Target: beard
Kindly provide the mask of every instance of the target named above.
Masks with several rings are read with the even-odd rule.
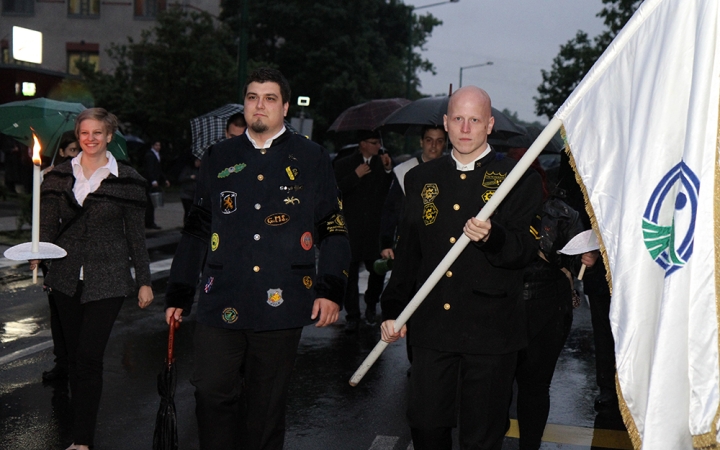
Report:
[[[250,125],[251,130],[257,133],[261,134],[269,130],[269,126],[259,120]]]

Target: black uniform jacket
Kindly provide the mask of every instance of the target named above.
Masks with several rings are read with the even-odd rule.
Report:
[[[351,155],[335,162],[335,174],[338,186],[341,191],[350,237],[353,261],[373,260],[379,258],[380,248],[379,238],[380,234],[380,225],[383,206],[393,178],[392,173],[386,173],[380,157],[376,156],[372,157],[370,164],[371,172],[361,178],[356,175],[355,170],[363,161],[363,157],[358,151]]]
[[[221,142],[208,149],[202,159],[196,195],[172,267],[166,299],[168,307],[183,307],[185,315],[192,305],[198,273],[202,270],[197,321],[210,326],[236,329],[275,330],[299,327],[309,324],[315,298],[327,298],[341,305],[350,257],[348,240],[330,160],[325,149],[299,135],[287,132],[274,140],[270,148],[256,150],[245,135]],[[315,246],[321,250],[317,268]]]
[[[523,298],[523,269],[538,250],[536,237],[531,231],[531,222],[540,209],[542,194],[540,176],[532,170],[527,172],[491,217],[492,228],[487,242],[471,243],[467,246],[408,322],[410,344],[441,351],[481,354],[500,354],[516,351],[527,343]],[[384,319],[395,319],[461,235],[465,222],[479,212],[516,163],[508,159],[497,160],[494,150],[477,162],[474,171],[457,171],[455,161],[447,155],[413,168],[405,177],[406,204],[399,232],[395,263],[390,281],[382,297]]]
[[[76,292],[81,266],[84,274],[84,287],[80,303],[110,298],[136,295],[138,287],[151,284],[148,254],[146,248],[143,220],[146,206],[145,181],[134,169],[122,163],[118,163],[118,176],[110,174],[95,191],[87,195],[81,207],[78,203],[73,192],[75,181],[71,161],[66,161],[47,173],[41,187],[42,203],[40,230],[40,241],[53,242],[67,251],[66,257],[52,261],[44,285],[72,297]],[[131,266],[135,269],[135,281],[131,273]]]

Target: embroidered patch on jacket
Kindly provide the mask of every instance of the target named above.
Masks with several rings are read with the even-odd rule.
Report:
[[[349,272],[347,270],[343,270],[342,273],[347,277],[349,277]]]
[[[246,167],[246,163],[240,163],[233,166],[224,169],[220,172],[218,174],[218,178],[224,178],[234,173],[237,173],[241,171]]]
[[[267,291],[268,295],[267,303],[271,306],[276,307],[281,305],[284,301],[282,297],[282,289],[270,289]]]
[[[289,186],[281,186],[278,188],[282,191],[286,191],[289,192],[294,191],[298,191],[302,189],[303,189],[303,185],[291,185]]]
[[[225,308],[222,313],[222,319],[227,323],[233,323],[237,321],[238,317],[238,313],[236,309],[234,308]]]
[[[338,233],[347,233],[346,223],[343,214],[335,213],[327,220],[325,225],[326,227],[327,234]]]
[[[206,294],[209,293],[212,288],[214,281],[214,277],[210,276],[207,281],[204,287],[204,291]]]
[[[270,215],[265,218],[265,224],[272,226],[278,226],[283,225],[289,222],[290,218],[289,214],[283,213],[275,213]]]
[[[436,183],[429,183],[424,186],[421,192],[421,196],[425,204],[432,202],[439,194],[439,189]]]
[[[309,289],[312,287],[313,283],[312,279],[310,276],[306,276],[304,277],[303,278],[303,283],[306,288]]]
[[[302,248],[307,251],[311,250],[313,245],[313,238],[311,233],[310,232],[306,232],[302,234],[300,241]]]
[[[289,166],[285,169],[289,179],[292,181],[294,181],[298,173],[298,169],[291,166]]]
[[[235,212],[237,209],[237,193],[230,191],[224,191],[220,193],[221,197],[221,212],[224,214],[229,214]]]
[[[300,204],[300,200],[293,196],[292,196],[285,198],[283,202],[287,205],[293,204],[292,205]]]
[[[501,183],[506,177],[507,173],[486,172],[483,179],[482,186],[491,189],[497,189]]]
[[[423,212],[423,219],[426,226],[432,224],[436,221],[438,214],[438,210],[434,203],[429,203],[424,205]]]
[[[488,190],[483,193],[482,198],[485,203],[487,203],[496,191],[494,190]]]
[[[218,233],[213,233],[211,237],[211,249],[212,251],[216,251],[219,246],[219,237]]]

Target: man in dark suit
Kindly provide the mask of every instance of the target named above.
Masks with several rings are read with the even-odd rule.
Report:
[[[540,210],[542,193],[540,177],[534,170],[527,171],[489,220],[481,221],[474,217],[489,200],[516,163],[506,158],[499,161],[486,139],[494,124],[488,93],[469,85],[458,90],[450,99],[444,125],[454,149],[451,153],[413,168],[405,177],[406,204],[401,224],[392,275],[382,299],[384,321],[381,327],[383,341],[391,342],[408,333],[413,359],[409,390],[408,418],[415,450],[450,450],[452,446],[452,429],[456,424],[459,410],[461,449],[500,450],[506,430],[518,351],[527,345],[523,291],[523,269],[537,252],[537,241],[530,228],[532,220]],[[399,332],[394,331],[395,321],[420,285],[428,278],[463,232],[471,241]]]
[[[379,239],[382,210],[392,179],[392,161],[389,155],[380,151],[382,143],[378,132],[364,131],[360,133],[358,149],[355,153],[336,162],[334,169],[339,188],[341,192],[350,240],[352,257],[348,278],[348,286],[344,301],[347,313],[346,332],[356,332],[359,328],[360,314],[358,285],[360,265],[364,264],[369,273],[367,290],[364,295],[366,306],[366,320],[371,324],[376,323],[376,306],[383,288],[385,275],[379,275],[373,271],[373,262],[380,258]]]
[[[150,197],[150,192],[162,192],[161,186],[169,187],[170,183],[165,177],[162,171],[160,160],[160,154],[162,147],[161,141],[155,141],[145,155],[144,164],[144,169],[143,174],[147,181],[147,190],[148,204],[145,216],[145,227],[149,229],[161,229],[155,222],[154,213],[154,206]]]

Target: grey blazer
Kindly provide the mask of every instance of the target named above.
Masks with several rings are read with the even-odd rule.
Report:
[[[72,191],[75,182],[71,162],[67,161],[57,166],[45,176],[41,189],[41,221],[40,240],[46,242],[53,242],[67,251],[66,257],[52,261],[45,282],[46,286],[69,296],[75,295],[81,267],[83,267],[84,287],[80,303],[110,298],[135,295],[139,286],[151,284],[148,253],[146,249],[144,227],[144,214],[146,206],[145,181],[134,169],[122,163],[118,164],[118,177],[111,174],[100,185],[97,190],[86,197],[83,206],[79,205]],[[132,278],[130,267],[134,267],[136,280]]]

